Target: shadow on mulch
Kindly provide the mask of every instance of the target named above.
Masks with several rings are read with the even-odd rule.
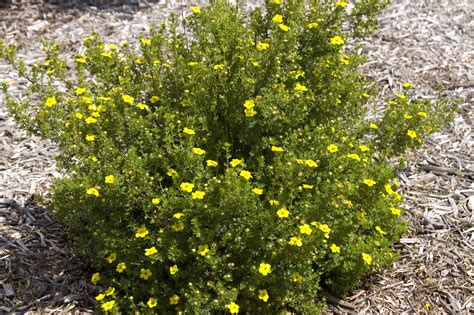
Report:
[[[63,226],[51,219],[52,215],[51,211],[36,204],[28,204],[24,207],[20,207],[12,200],[0,199],[0,285],[0,314],[15,312],[53,312],[59,309],[63,312],[71,311],[78,312],[92,313],[94,288],[86,277],[92,273],[85,259],[75,256],[71,249],[71,243],[68,239]]]

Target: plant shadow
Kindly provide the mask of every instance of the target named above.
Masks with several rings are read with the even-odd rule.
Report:
[[[52,211],[35,204],[29,204],[23,208],[12,202],[7,204],[0,199],[0,282],[4,288],[0,292],[0,313],[8,313],[33,311],[38,312],[67,312],[76,311],[92,313],[93,305],[93,294],[96,289],[89,283],[90,273],[86,259],[74,255],[71,248],[71,242],[67,237],[65,227],[52,219]]]

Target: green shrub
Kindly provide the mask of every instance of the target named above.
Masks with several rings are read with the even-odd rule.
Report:
[[[155,28],[137,43],[107,44],[96,34],[85,39],[86,54],[76,56],[73,68],[59,57],[59,48],[55,43],[44,42],[46,61],[29,69],[15,57],[15,47],[1,44],[0,54],[32,82],[25,99],[16,100],[3,88],[9,110],[24,128],[51,140],[59,146],[58,166],[64,176],[53,184],[51,205],[65,225],[79,252],[91,258],[97,271],[91,281],[105,289],[97,296],[98,306],[116,313],[149,312],[156,310],[166,314],[178,311],[187,313],[244,312],[264,314],[288,311],[313,315],[325,305],[318,295],[323,288],[341,296],[359,283],[364,276],[391,264],[397,256],[390,247],[406,231],[398,209],[401,197],[396,191],[396,170],[389,162],[409,148],[422,144],[421,138],[443,125],[453,114],[445,101],[432,102],[410,99],[410,85],[405,83],[403,92],[388,100],[382,117],[367,121],[373,84],[356,71],[364,57],[345,48],[343,42],[368,35],[375,27],[374,16],[387,2],[368,0],[358,2],[349,15],[345,2],[273,0],[248,15],[223,0],[219,0],[207,8],[192,8],[193,14],[182,23],[174,19]]]

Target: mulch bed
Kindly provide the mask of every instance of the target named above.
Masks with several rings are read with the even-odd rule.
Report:
[[[401,82],[412,81],[418,97],[438,99],[437,86],[442,83],[441,97],[460,98],[461,104],[454,123],[430,137],[420,149],[406,154],[408,165],[401,173],[399,179],[404,197],[404,218],[409,222],[410,230],[394,247],[401,252],[401,259],[391,268],[374,274],[342,301],[328,296],[330,303],[327,313],[442,313],[465,314],[474,312],[474,142],[472,138],[472,123],[474,119],[474,73],[472,63],[474,59],[473,14],[468,0],[438,1],[417,1],[395,0],[379,18],[380,28],[371,38],[361,43],[369,59],[361,70],[381,89],[376,102],[399,91]],[[58,174],[55,169],[54,156],[57,151],[54,145],[35,136],[28,136],[18,128],[8,115],[0,98],[0,284],[0,313],[25,312],[33,313],[82,311],[92,313],[94,289],[90,284],[90,274],[86,260],[73,254],[64,228],[52,219],[52,212],[33,203],[32,194],[48,195],[48,187]],[[59,41],[65,56],[80,51],[82,39],[94,30],[105,36],[107,42],[116,43],[147,31],[151,24],[165,21],[171,12],[183,13],[187,1],[169,0],[147,5],[117,6],[100,9],[83,5],[64,7],[49,4],[33,5],[12,5],[0,10],[0,39],[18,43],[21,55],[30,64],[42,57],[37,38],[44,36]],[[25,85],[8,66],[0,62],[0,80],[12,82],[12,92],[20,96]],[[253,0],[247,6],[257,5]]]

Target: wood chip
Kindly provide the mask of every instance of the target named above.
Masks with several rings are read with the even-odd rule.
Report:
[[[363,41],[361,51],[367,54],[367,63],[359,69],[370,79],[374,79],[379,91],[374,102],[383,105],[383,99],[401,91],[401,82],[413,82],[414,97],[438,99],[438,84],[445,85],[441,96],[460,99],[459,110],[452,124],[431,136],[420,149],[406,154],[408,165],[399,176],[400,189],[404,196],[404,216],[411,229],[394,247],[400,251],[401,258],[392,268],[381,271],[370,277],[344,300],[335,299],[327,312],[340,313],[470,313],[474,312],[474,185],[473,180],[474,160],[472,123],[474,119],[474,47],[472,6],[468,0],[414,1],[394,0],[379,18],[380,28],[372,37]],[[63,227],[52,219],[51,212],[33,204],[22,207],[33,194],[48,196],[48,189],[57,174],[54,159],[58,149],[55,145],[38,137],[28,136],[18,128],[6,111],[0,95],[0,268],[4,294],[0,295],[0,312],[25,312],[58,313],[81,312],[92,314],[94,287],[89,283],[90,273],[86,263],[72,254]],[[44,57],[40,49],[39,36],[55,39],[61,46],[61,53],[67,57],[84,50],[81,39],[95,31],[104,35],[106,44],[132,39],[149,30],[151,25],[165,21],[171,12],[183,13],[188,5],[182,0],[134,1],[135,5],[123,5],[101,8],[89,7],[79,0],[68,0],[57,6],[40,0],[13,0],[14,4],[0,8],[0,38],[18,45],[20,54],[29,65]],[[27,82],[19,77],[5,64],[0,61],[0,81],[9,81],[11,94],[21,97]],[[258,5],[259,1],[244,1],[247,8]],[[103,0],[88,0],[93,4],[102,5]],[[192,4],[201,5],[204,1],[195,0]],[[115,4],[126,3],[119,0]]]

